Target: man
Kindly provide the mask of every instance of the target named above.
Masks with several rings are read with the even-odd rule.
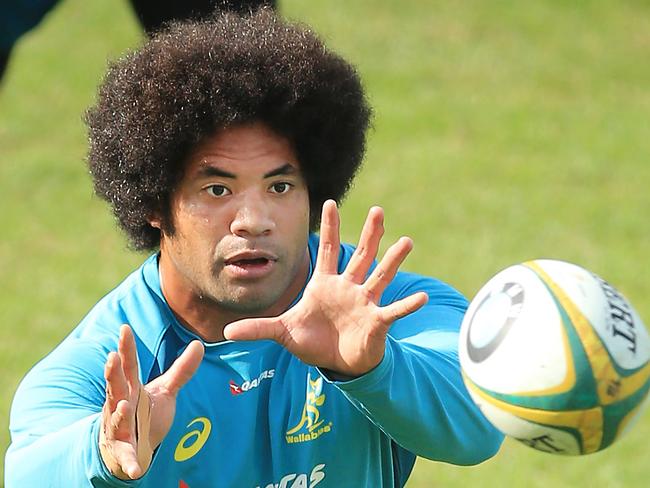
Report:
[[[6,458],[6,487],[43,486],[240,487],[388,487],[405,485],[417,455],[458,464],[477,464],[495,453],[502,439],[477,410],[462,384],[457,357],[457,332],[467,303],[455,290],[433,279],[397,272],[413,244],[404,237],[375,262],[383,227],[383,210],[371,208],[356,248],[340,244],[337,202],[344,196],[363,157],[370,112],[356,71],[304,28],[282,21],[267,8],[247,17],[229,13],[203,23],[176,24],[110,68],[94,108],[87,115],[90,134],[89,164],[97,193],[110,202],[117,219],[136,249],[160,250],[98,304],[64,342],[30,372],[20,386],[12,408],[12,442]],[[310,233],[320,223],[320,237]]]

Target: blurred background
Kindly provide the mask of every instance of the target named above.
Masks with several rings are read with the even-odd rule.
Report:
[[[643,318],[650,324],[650,282],[649,276],[650,212],[650,4],[645,1],[483,1],[387,0],[326,1],[278,0],[280,13],[312,25],[332,47],[358,66],[376,113],[365,165],[342,210],[343,238],[354,242],[369,206],[380,203],[386,209],[386,246],[404,234],[414,237],[415,249],[403,268],[442,278],[471,298],[487,279],[505,266],[527,259],[546,257],[573,261],[601,275],[627,295]],[[139,45],[144,36],[127,0],[63,0],[41,23],[17,43],[0,89],[0,450],[4,453],[9,443],[8,420],[11,398],[23,374],[66,335],[95,303],[145,258],[128,249],[107,207],[93,195],[85,163],[86,135],[81,119],[110,60]],[[463,468],[419,460],[407,488],[483,486],[570,487],[643,487],[650,475],[647,441],[650,436],[650,410],[641,419],[625,438],[602,453],[576,458],[551,457],[508,440],[495,458],[476,467]]]

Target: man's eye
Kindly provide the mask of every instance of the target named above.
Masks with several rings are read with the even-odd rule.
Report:
[[[273,193],[281,194],[285,193],[289,191],[292,185],[290,183],[284,182],[279,182],[279,183],[272,184],[271,189]]]
[[[206,188],[207,192],[212,196],[217,197],[221,197],[230,194],[230,190],[229,189],[222,185],[212,185]]]

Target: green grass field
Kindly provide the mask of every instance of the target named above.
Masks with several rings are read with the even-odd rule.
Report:
[[[333,47],[358,65],[376,112],[365,167],[343,209],[343,238],[354,241],[369,205],[380,204],[387,210],[387,242],[407,233],[417,245],[405,268],[441,277],[471,297],[490,276],[507,265],[530,258],[549,257],[577,262],[608,279],[629,297],[641,315],[650,321],[649,243],[650,181],[650,5],[643,1],[444,2],[429,0],[370,0],[311,2],[300,0],[280,0],[282,13],[313,25]],[[144,258],[128,250],[106,207],[93,194],[84,161],[86,136],[80,117],[93,98],[107,61],[139,43],[141,35],[126,2],[66,0],[18,45],[0,92],[0,284],[0,393],[0,448],[4,454],[9,441],[7,427],[11,397],[24,372],[64,337],[94,303]],[[497,457],[477,467],[461,468],[420,460],[408,488],[481,486],[570,487],[641,487],[650,476],[647,443],[650,433],[650,411],[624,440],[604,452],[582,458],[556,458],[507,441]]]

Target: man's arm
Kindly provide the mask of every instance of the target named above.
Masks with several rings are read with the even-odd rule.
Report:
[[[12,405],[10,424],[12,442],[7,452],[5,462],[5,487],[10,488],[42,485],[44,479],[52,486],[91,486],[91,480],[97,487],[120,486],[111,482],[112,477],[102,464],[98,443],[101,421],[100,415],[104,401],[103,367],[108,353],[107,349],[98,343],[71,337],[65,341],[30,371],[19,386]],[[116,347],[116,340],[112,337],[106,337],[107,347]]]
[[[408,274],[400,274],[395,284],[384,294],[383,301],[389,302],[394,299],[394,291],[399,295],[419,290],[429,293],[429,302],[416,312],[394,323],[386,339],[386,350],[381,363],[370,372],[356,379],[334,382],[350,401],[401,446],[411,452],[430,459],[462,465],[475,464],[495,455],[504,437],[485,419],[469,396],[462,380],[458,358],[458,331],[466,306],[466,300],[453,289],[435,280]]]
[[[373,268],[383,230],[383,211],[376,207],[370,210],[361,233],[359,244],[342,274],[338,272],[339,240],[339,220],[335,202],[327,201],[323,207],[320,241],[314,273],[299,302],[279,317],[242,320],[225,326],[225,338],[236,340],[274,339],[303,361],[316,366],[333,378],[357,378],[348,384],[348,397],[396,441],[417,454],[459,464],[473,464],[493,455],[502,438],[486,421],[471,400],[462,383],[456,351],[457,331],[463,311],[452,312],[453,332],[444,336],[444,347],[431,337],[413,336],[410,341],[397,341],[388,336],[389,329],[396,324],[395,333],[408,324],[419,323],[421,329],[444,328],[445,308],[436,303],[426,306],[429,297],[426,289],[412,288],[380,304],[383,295],[397,274],[399,267],[412,248],[411,239],[403,238],[389,248],[379,263]],[[363,388],[353,394],[355,385],[361,387],[378,379],[384,382],[384,388],[362,397]],[[418,381],[423,382],[418,398],[416,385]]]

